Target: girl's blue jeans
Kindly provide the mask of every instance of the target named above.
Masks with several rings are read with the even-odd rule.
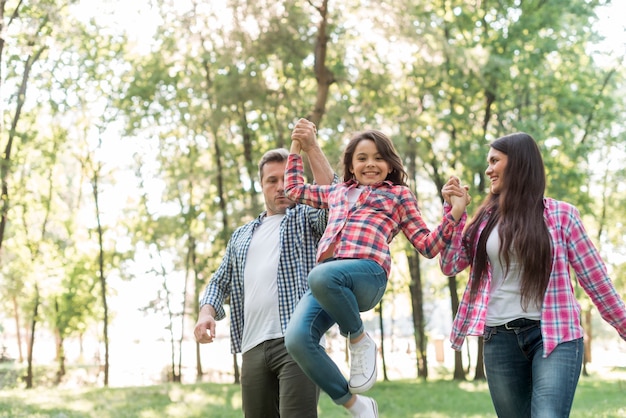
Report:
[[[539,321],[516,320],[518,327],[485,327],[484,338],[484,364],[490,393],[497,415],[506,418],[526,417],[539,418],[557,418],[569,416],[582,365],[583,345],[583,338],[562,343],[547,357],[543,358],[543,343]]]
[[[320,344],[320,338],[337,322],[342,336],[357,336],[365,332],[360,313],[371,309],[376,306],[383,296],[387,282],[387,277],[383,268],[374,261],[365,259],[331,259],[316,266],[308,275],[309,289],[298,303],[288,325],[285,335],[285,343],[287,350],[300,366],[306,375],[332,398],[336,404],[343,405],[352,397],[348,387],[348,382],[338,367]]]

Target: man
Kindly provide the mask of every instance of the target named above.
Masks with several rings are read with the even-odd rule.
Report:
[[[199,343],[211,343],[216,335],[216,321],[225,318],[223,303],[230,296],[231,326],[231,353],[242,352],[242,396],[244,417],[317,417],[318,390],[287,352],[284,345],[284,332],[295,306],[308,287],[307,275],[314,266],[318,241],[326,228],[327,212],[304,205],[297,205],[284,196],[284,174],[288,156],[286,148],[267,151],[259,163],[259,173],[266,209],[258,218],[238,228],[230,238],[223,260],[210,281],[200,302],[201,307],[193,335]],[[315,124],[300,118],[292,133],[292,138],[300,141],[303,150],[307,153],[315,181],[320,184],[329,184],[337,179],[330,165],[317,143]]]

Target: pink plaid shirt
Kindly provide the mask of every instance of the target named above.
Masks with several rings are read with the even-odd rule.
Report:
[[[589,238],[581,221],[578,210],[570,204],[549,198],[544,198],[544,217],[551,237],[553,252],[553,265],[549,283],[543,301],[541,317],[541,329],[544,346],[543,356],[547,357],[560,343],[583,337],[583,329],[580,322],[580,306],[576,300],[570,274],[571,265],[578,281],[598,309],[603,319],[616,328],[621,337],[626,341],[626,308],[624,302],[615,289],[599,253]],[[472,281],[477,280],[471,268],[469,280],[454,321],[450,339],[454,350],[460,350],[467,335],[483,335],[491,282],[491,270],[489,266],[487,279],[480,286],[475,300],[470,300],[470,289]],[[464,234],[455,232],[450,246],[441,252],[440,265],[444,274],[452,276],[462,271],[472,263],[468,255],[467,249],[470,244],[476,246],[478,242],[468,243]],[[487,223],[486,218],[481,220],[478,237]],[[464,225],[467,219],[465,214],[459,222]],[[443,212],[447,213],[451,208],[445,204]]]
[[[357,187],[359,183],[352,181],[331,185],[304,184],[304,180],[301,155],[290,153],[285,175],[285,194],[292,200],[317,208],[329,208],[329,218],[327,228],[319,243],[317,255],[318,261],[321,255],[334,245],[334,258],[348,258],[371,259],[381,265],[389,276],[391,262],[389,243],[401,230],[417,250],[427,258],[433,258],[448,244],[457,225],[451,214],[444,215],[442,222],[432,233],[423,220],[415,197],[408,187],[385,182],[364,187],[355,205],[350,205],[347,198],[349,190]]]

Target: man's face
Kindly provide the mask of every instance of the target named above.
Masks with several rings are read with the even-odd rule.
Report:
[[[261,183],[267,212],[267,216],[286,213],[286,208],[295,206],[295,203],[287,198],[284,193],[284,174],[286,166],[286,161],[282,162],[268,162],[263,167],[263,175]]]

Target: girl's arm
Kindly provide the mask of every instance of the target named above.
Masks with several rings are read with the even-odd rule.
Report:
[[[304,180],[303,165],[301,155],[291,153],[288,158],[285,174],[285,193],[288,198],[297,203],[305,204],[317,208],[328,209],[328,196],[330,191],[333,186],[326,185],[306,184]]]
[[[313,176],[316,184],[325,185],[336,183],[338,179],[326,157],[317,142],[316,135],[317,130],[314,124],[306,119],[301,118],[296,124],[291,135],[292,141],[290,153],[299,154],[304,151],[308,158]]]

